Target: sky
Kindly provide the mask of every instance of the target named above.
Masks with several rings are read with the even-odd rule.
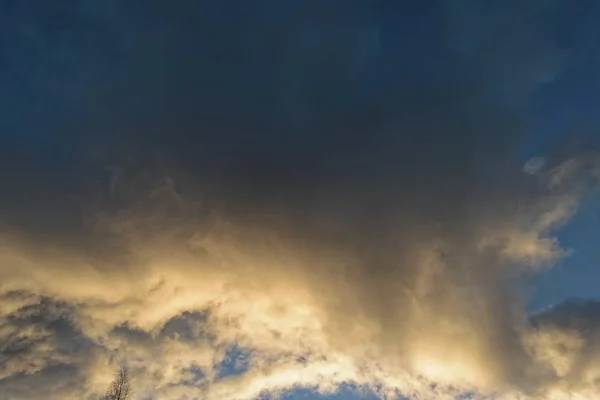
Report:
[[[600,3],[590,0],[423,1],[331,0],[278,1],[22,0],[0,3],[0,400],[100,399],[118,368],[128,367],[137,399],[151,400],[325,400],[591,400],[600,399],[600,197],[600,123],[596,109],[600,99]]]

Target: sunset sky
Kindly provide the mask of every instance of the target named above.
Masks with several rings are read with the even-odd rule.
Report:
[[[0,400],[99,400],[119,367],[128,367],[137,400],[393,400],[600,400],[600,89],[600,3],[592,0],[413,0],[172,0],[3,0],[0,11]]]

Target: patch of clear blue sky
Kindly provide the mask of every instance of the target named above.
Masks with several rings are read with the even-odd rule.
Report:
[[[295,390],[282,397],[282,400],[313,400],[317,399],[324,400],[348,400],[352,399],[371,400],[377,400],[378,398],[375,392],[365,388],[358,387],[354,385],[347,384],[341,386],[339,390],[335,393],[326,395],[320,395],[313,389],[301,389]]]
[[[600,103],[600,41],[600,2],[583,18],[583,22],[575,26],[557,27],[558,31],[562,31],[560,37],[567,47],[573,49],[571,55],[567,59],[562,73],[540,90],[534,100],[535,117],[536,123],[531,140],[523,150],[523,160],[531,156],[544,155],[557,146],[568,143],[571,139],[576,138],[581,148],[597,148],[600,143],[600,115],[597,110]],[[600,247],[597,242],[600,235],[600,198],[597,192],[584,201],[574,219],[558,233],[558,237],[563,247],[572,250],[572,254],[553,268],[540,273],[531,280],[534,288],[528,309],[537,310],[573,297],[600,298]]]

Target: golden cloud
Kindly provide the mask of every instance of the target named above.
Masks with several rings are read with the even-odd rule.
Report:
[[[512,282],[523,272],[523,267],[551,264],[564,254],[551,231],[572,216],[583,193],[564,183],[570,161],[549,179],[550,192],[530,205],[523,215],[497,219],[489,212],[462,237],[403,217],[407,225],[395,227],[386,235],[348,240],[308,240],[282,225],[259,224],[255,227],[217,213],[203,220],[162,218],[160,212],[120,214],[102,220],[102,232],[110,231],[116,254],[93,254],[66,246],[46,245],[5,234],[0,253],[0,339],[4,346],[0,355],[0,389],[11,398],[90,398],[102,392],[117,364],[129,364],[139,395],[165,399],[202,398],[213,400],[252,399],[264,393],[280,394],[301,386],[329,394],[346,382],[371,388],[384,397],[402,394],[415,399],[452,399],[465,392],[519,399],[599,398],[597,387],[600,368],[597,346],[576,329],[530,324],[523,308],[521,293]],[[71,370],[78,379],[61,385],[51,374],[66,377]]]

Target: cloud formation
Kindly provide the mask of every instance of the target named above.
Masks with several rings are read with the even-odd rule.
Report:
[[[526,277],[569,255],[555,236],[600,178],[598,154],[548,155],[522,165],[514,156],[528,131],[527,106],[535,90],[561,72],[564,50],[545,33],[544,16],[561,16],[561,5],[510,1],[499,10],[482,7],[478,1],[442,2],[431,8],[396,4],[369,8],[365,2],[344,3],[347,14],[341,16],[333,5],[266,1],[244,4],[233,15],[222,2],[178,3],[168,8],[152,1],[141,8],[133,2],[81,2],[75,17],[61,10],[57,19],[95,44],[107,42],[107,52],[48,34],[35,33],[44,26],[29,9],[12,10],[27,29],[13,30],[27,38],[67,43],[84,83],[58,73],[41,61],[42,83],[61,82],[62,92],[33,90],[41,104],[60,103],[67,109],[9,121],[15,132],[61,131],[51,142],[59,150],[53,154],[18,135],[2,162],[5,178],[0,243],[0,399],[94,398],[103,392],[117,365],[129,365],[139,398],[245,400],[305,387],[329,394],[345,383],[366,387],[384,397],[401,395],[417,399],[453,399],[467,392],[478,398],[537,399],[596,398],[600,370],[594,358],[597,308],[593,303],[560,306],[531,317],[525,313]],[[48,44],[30,50],[39,55]]]
[[[580,355],[593,351],[593,305],[576,312],[559,308],[535,316],[532,325],[527,319],[517,281],[527,269],[547,265],[564,254],[549,229],[569,219],[580,186],[564,182],[536,199],[523,214],[509,221],[485,212],[485,223],[472,225],[459,236],[435,226],[419,225],[392,224],[384,232],[368,230],[370,237],[320,236],[314,241],[297,233],[285,220],[266,221],[258,228],[232,221],[216,213],[200,221],[176,207],[169,219],[162,204],[150,206],[152,213],[137,204],[128,213],[100,219],[99,230],[109,229],[117,256],[100,258],[68,247],[5,239],[2,248],[2,388],[12,398],[54,395],[79,397],[101,392],[116,365],[124,363],[132,368],[140,394],[169,398],[254,398],[266,391],[277,393],[296,387],[315,387],[324,392],[334,391],[338,385],[349,382],[370,386],[385,396],[397,392],[416,398],[450,398],[472,389],[482,394],[520,392],[535,398],[573,393],[588,399],[595,391],[596,365]],[[572,160],[537,175],[548,186]]]

